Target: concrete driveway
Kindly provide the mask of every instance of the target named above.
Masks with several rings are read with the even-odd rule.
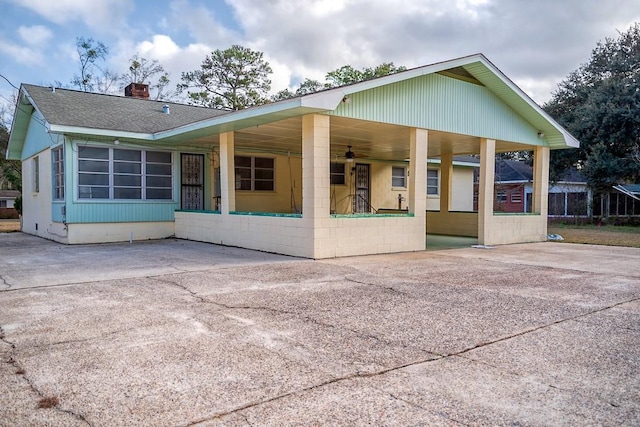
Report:
[[[90,425],[201,426],[230,425],[640,425],[640,249],[585,246],[556,243],[513,245],[487,249],[464,249],[312,261],[179,240],[124,244],[64,246],[17,233],[0,235],[0,425]]]

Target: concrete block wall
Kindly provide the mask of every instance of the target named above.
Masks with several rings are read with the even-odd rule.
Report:
[[[423,219],[406,216],[396,217],[365,217],[329,218],[312,221],[307,219],[269,216],[207,214],[192,212],[176,212],[175,235],[179,238],[247,248],[295,256],[317,259],[383,253],[425,250],[425,232]],[[312,229],[315,222],[316,228]]]
[[[68,224],[68,230],[64,231],[63,224],[58,224],[58,235],[68,235],[63,243],[74,244],[125,242],[133,238],[134,241],[168,238],[175,235],[175,227],[173,221],[164,221],[162,222],[141,222],[119,223],[82,223]]]

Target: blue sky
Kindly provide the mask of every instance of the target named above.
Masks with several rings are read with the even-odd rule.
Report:
[[[347,64],[360,68],[387,62],[413,67],[481,52],[535,100],[544,103],[562,80],[586,60],[598,41],[617,36],[617,31],[625,31],[635,22],[640,22],[640,1],[632,0],[255,0],[0,0],[0,73],[18,87],[21,82],[48,85],[56,81],[68,85],[79,67],[75,43],[77,37],[92,38],[103,42],[109,49],[106,67],[120,74],[126,71],[129,57],[137,53],[148,59],[157,59],[169,73],[173,84],[180,82],[181,72],[195,70],[210,51],[238,44],[263,52],[273,69],[272,92],[292,86],[306,77],[322,80],[326,72]],[[0,102],[11,98],[13,89],[5,80],[0,79]]]

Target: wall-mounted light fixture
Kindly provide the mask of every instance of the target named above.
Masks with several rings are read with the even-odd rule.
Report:
[[[351,98],[347,96],[344,96],[342,100],[343,103],[347,104],[351,103]]]
[[[112,142],[116,145],[119,145],[120,143],[119,139],[116,139]]]
[[[537,136],[541,139],[545,137],[543,136],[545,136],[543,132],[539,131],[538,131]]]

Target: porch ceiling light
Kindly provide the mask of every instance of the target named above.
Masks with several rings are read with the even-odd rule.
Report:
[[[346,162],[350,162],[349,163],[353,162],[355,157],[355,153],[351,151],[351,147],[352,146],[348,145],[348,150],[349,151],[345,152],[345,156]]]

